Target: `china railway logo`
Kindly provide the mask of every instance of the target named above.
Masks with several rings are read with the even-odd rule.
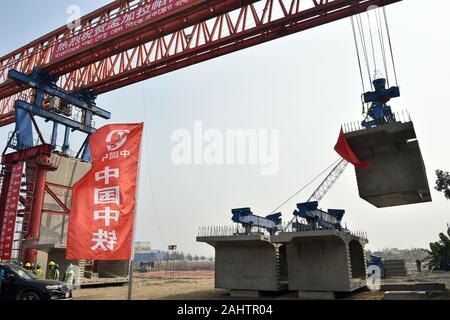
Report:
[[[106,138],[107,148],[108,151],[115,151],[119,149],[124,146],[127,140],[128,134],[131,132],[128,130],[113,130],[108,134]]]

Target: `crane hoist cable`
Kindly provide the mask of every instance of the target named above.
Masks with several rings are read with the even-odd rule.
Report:
[[[333,168],[312,194],[306,202],[314,202],[312,201],[320,202],[323,198],[328,192],[343,173],[349,163],[346,159],[340,158],[327,168],[324,172],[328,171],[332,166]],[[298,221],[298,217],[294,216],[291,220],[283,229],[284,232],[291,226],[294,221]],[[323,174],[322,172],[317,178]]]
[[[365,85],[363,73],[362,68],[361,58],[359,54],[358,46],[358,42],[356,34],[355,25],[355,23],[353,17],[351,17],[351,21],[354,38],[355,46],[357,53],[358,64],[359,68],[361,81],[362,83],[363,91],[365,91]]]
[[[368,22],[370,39],[372,55],[374,65],[374,69],[377,70],[377,63],[375,53],[375,49],[373,37],[372,30],[372,26],[369,11],[366,12]]]
[[[305,189],[311,185],[313,183],[321,176],[331,168],[341,161],[341,159],[339,159],[335,161],[324,170],[315,177],[290,197],[275,209],[270,213],[273,214],[294,198]]]
[[[370,65],[368,55],[366,42],[365,35],[363,31],[363,25],[361,15],[356,16],[356,17],[360,39],[362,49],[364,56],[364,60],[366,64],[366,67],[369,81],[369,85],[372,90],[373,90],[372,78],[370,70]],[[357,46],[357,52],[359,56],[360,52],[359,54],[359,49]]]
[[[358,61],[358,65],[360,73],[361,81],[363,89],[363,92],[366,92],[366,87],[364,79],[362,62],[358,40],[357,31],[359,32],[359,41],[361,44],[361,48],[363,55],[369,81],[369,88],[373,89],[369,64],[366,44],[365,41],[364,34],[362,31],[362,23],[361,18],[359,15],[354,18],[353,16],[350,17],[352,25],[352,29],[354,38],[356,52]],[[363,116],[366,113],[364,104],[363,95],[361,95],[362,111]],[[356,24],[358,30],[356,30],[355,23],[356,18]]]
[[[360,71],[361,81],[365,93],[367,90],[363,69],[366,69],[371,91],[373,88],[373,81],[371,69],[374,68],[374,77],[378,77],[378,63],[377,58],[381,54],[383,69],[384,67],[384,75],[386,78],[388,87],[390,87],[390,75],[392,71],[395,79],[396,86],[398,86],[398,81],[390,31],[388,20],[385,7],[382,16],[380,9],[373,9],[366,12],[366,14],[361,14],[351,17],[351,21],[358,61],[358,66]],[[377,29],[378,39],[378,43],[376,43],[375,32],[372,28]],[[388,61],[387,50],[390,51],[390,61]],[[363,114],[365,109],[363,102]],[[374,19],[370,17],[373,15]]]
[[[396,86],[398,86],[398,81],[396,67],[393,50],[391,38],[390,34],[390,30],[387,16],[386,11],[386,10],[383,6],[383,12],[384,16],[385,24],[388,40],[391,57],[393,67],[394,77],[395,75]]]
[[[382,30],[381,18],[379,10],[377,10],[376,13],[376,20],[381,50],[385,74],[388,88],[390,87],[389,75],[386,57],[385,47],[383,29]]]

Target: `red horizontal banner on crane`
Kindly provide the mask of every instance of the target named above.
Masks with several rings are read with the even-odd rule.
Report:
[[[122,14],[106,22],[100,24],[88,30],[84,31],[57,44],[52,53],[50,61],[52,61],[66,57],[76,52],[86,48],[92,45],[100,43],[120,34],[124,33],[130,29],[133,29],[158,18],[165,16],[194,3],[200,0],[156,0],[147,4],[139,6],[131,11]]]
[[[89,141],[93,162],[91,170],[78,182],[73,187],[72,204],[68,229],[67,260],[130,260],[131,253],[136,200],[136,192],[141,140],[144,124],[140,124],[122,124],[105,126],[92,135]]]
[[[353,164],[356,168],[361,169],[365,169],[369,168],[371,162],[367,161],[360,161],[356,155],[354,153],[350,147],[348,143],[342,128],[341,129],[340,134],[338,140],[338,141],[335,147],[335,151],[344,159]]]
[[[0,256],[1,260],[7,261],[12,259],[12,253],[15,231],[16,221],[22,178],[24,164],[22,161],[21,163],[17,163],[12,166],[12,170],[7,191],[7,198],[3,214],[3,220],[1,224],[0,237]]]

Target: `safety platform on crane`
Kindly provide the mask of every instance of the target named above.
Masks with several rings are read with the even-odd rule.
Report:
[[[370,167],[366,169],[355,169],[360,197],[375,206],[380,208],[427,202],[432,201],[424,163],[414,127],[413,122],[409,120],[405,122],[400,121],[378,125],[370,128],[347,132],[345,136],[352,150],[361,161],[370,161]]]

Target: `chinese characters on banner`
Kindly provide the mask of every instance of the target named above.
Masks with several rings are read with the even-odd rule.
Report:
[[[71,211],[69,221],[67,251],[67,260],[130,260],[132,244],[134,217],[136,201],[136,191],[140,152],[140,147],[144,124],[119,124],[106,126],[100,129],[90,137],[89,142],[92,155],[92,168],[82,179],[73,186]]]
[[[7,193],[7,199],[5,205],[5,209],[3,213],[3,220],[1,224],[0,237],[0,258],[3,260],[11,260],[12,256],[12,251],[14,239],[17,212],[19,201],[21,184],[22,180],[22,176],[24,165],[23,163],[17,163],[12,166],[12,170],[11,174],[10,181]]]
[[[130,29],[138,27],[177,10],[182,9],[200,0],[155,0],[144,5],[141,5],[130,11],[122,14],[110,20],[85,31],[81,32],[74,36],[57,43],[51,57],[51,61],[66,57],[71,54],[94,44],[107,40],[112,37],[119,35]]]

